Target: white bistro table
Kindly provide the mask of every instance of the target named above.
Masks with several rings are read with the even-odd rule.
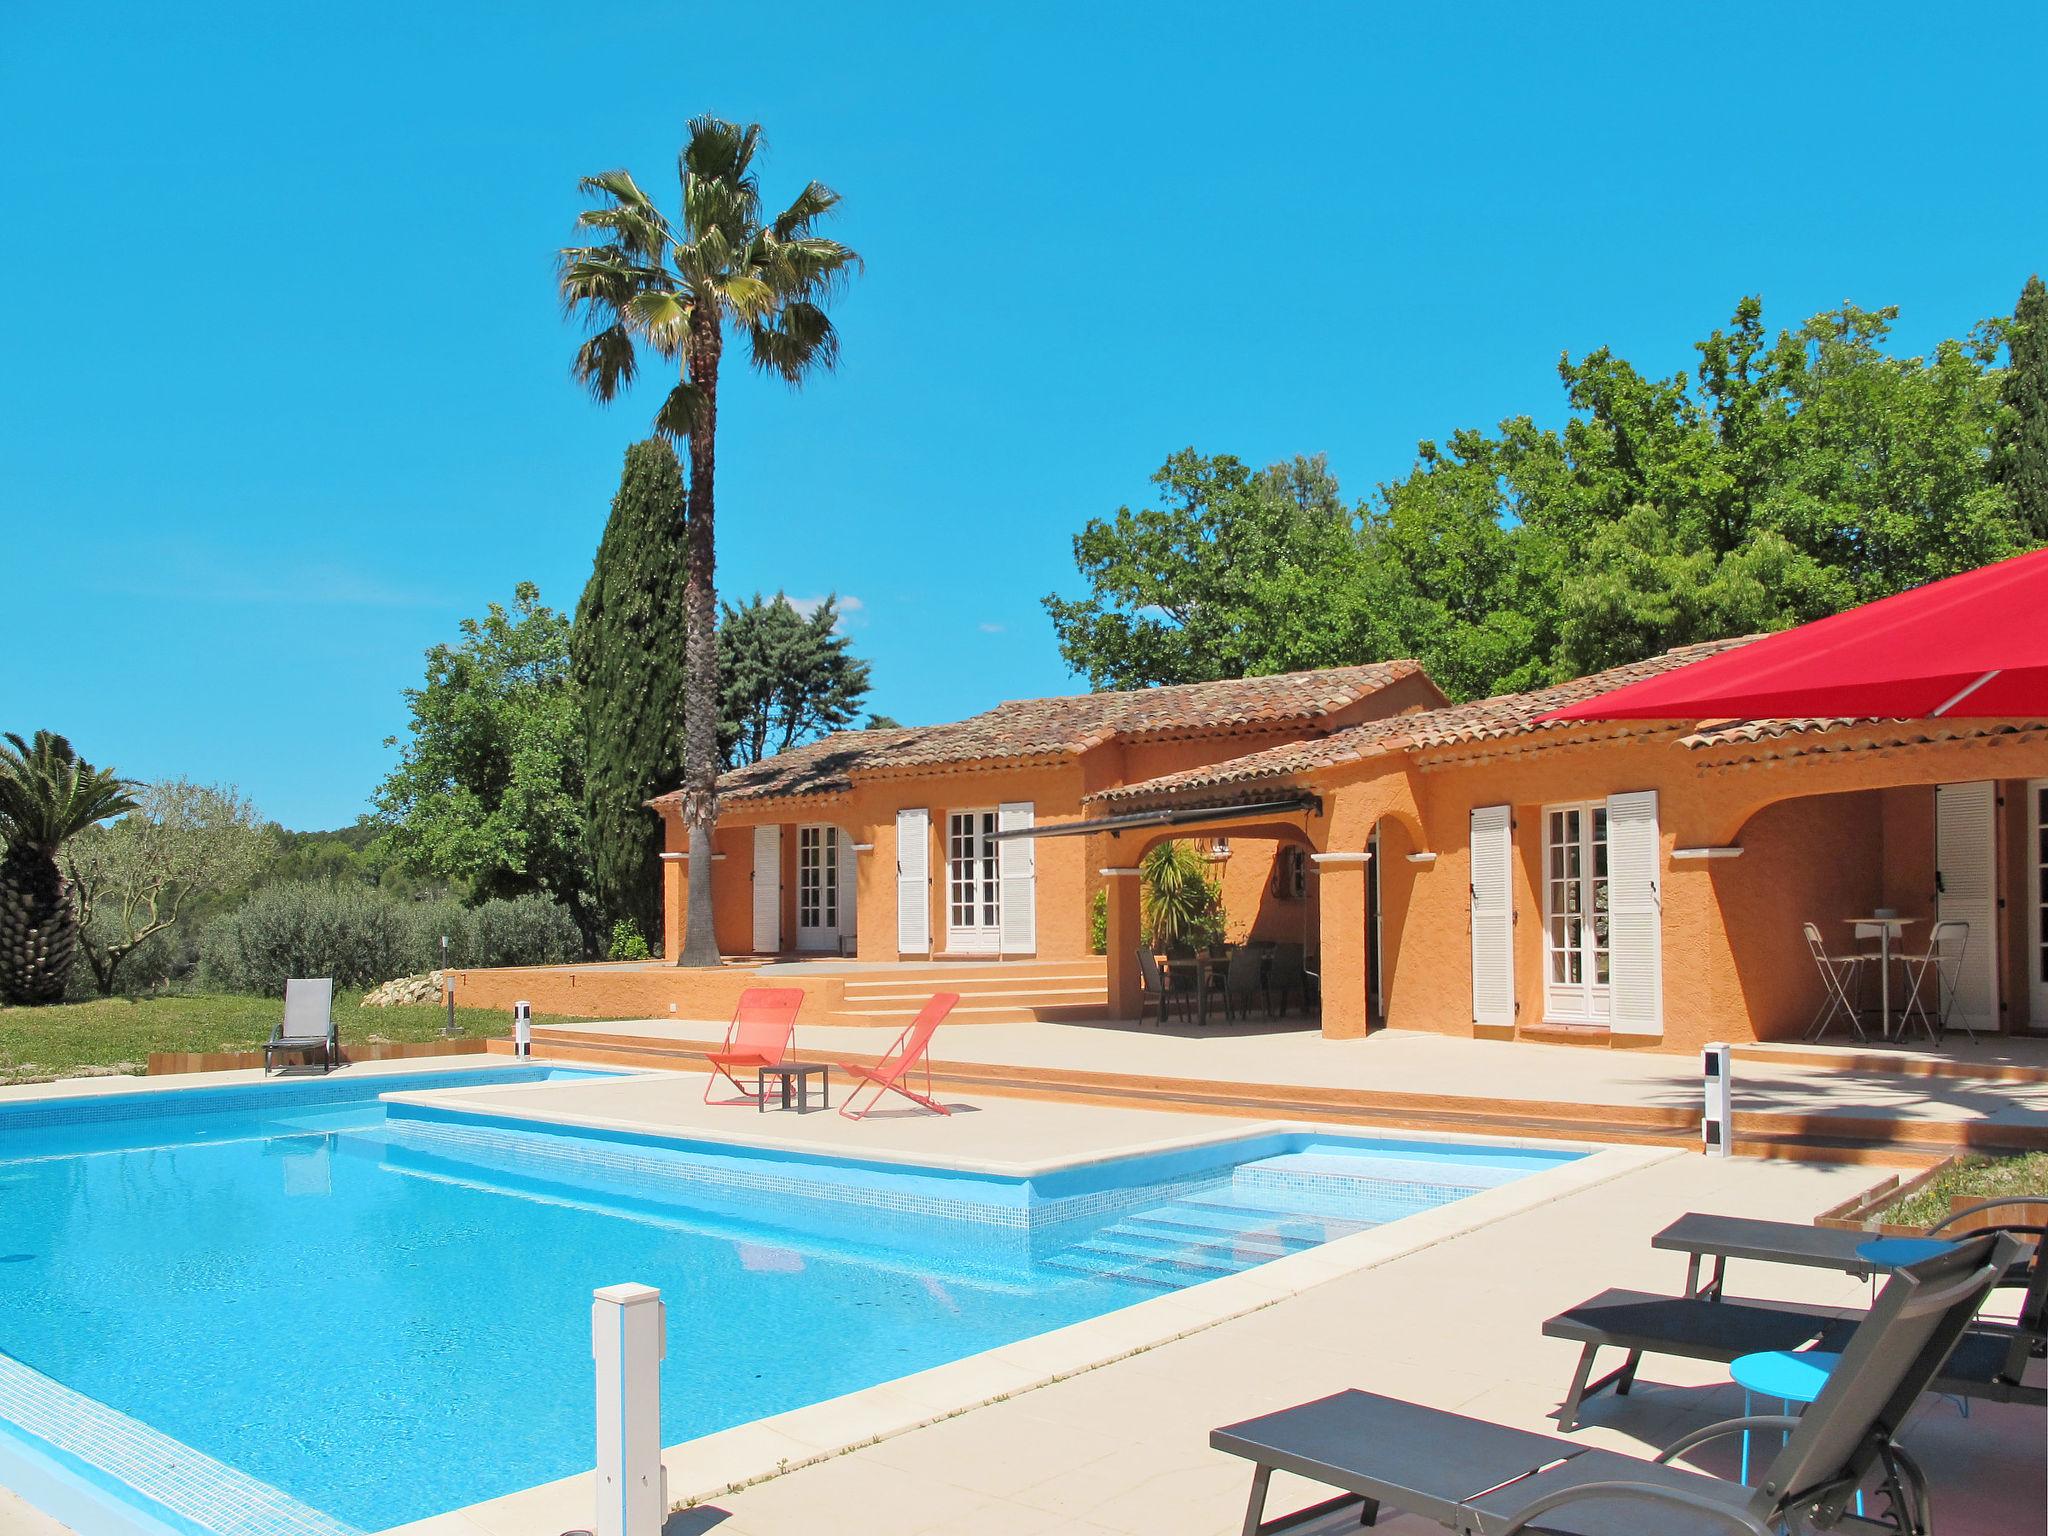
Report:
[[[1847,919],[1856,938],[1867,937],[1870,930],[1875,930],[1880,944],[1880,1037],[1887,1040],[1891,1039],[1891,1019],[1889,1007],[1889,983],[1894,941],[1902,935],[1907,926],[1923,920],[1918,918],[1893,916],[1869,916]]]

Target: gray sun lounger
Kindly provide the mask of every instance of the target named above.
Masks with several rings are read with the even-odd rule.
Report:
[[[332,979],[288,979],[286,986],[283,1017],[264,1046],[265,1072],[272,1070],[274,1057],[281,1053],[300,1054],[310,1058],[317,1056],[325,1073],[341,1063],[337,1028],[332,1015]]]
[[[1838,1365],[1805,1415],[1745,1415],[1690,1432],[1652,1460],[1611,1452],[1360,1391],[1351,1391],[1212,1431],[1211,1446],[1254,1463],[1244,1536],[1261,1536],[1358,1505],[1361,1523],[1374,1523],[1387,1504],[1468,1536],[1768,1536],[1779,1526],[1927,1536],[1926,1481],[1908,1453],[1891,1439],[1890,1427],[1903,1422],[2022,1245],[2007,1234],[1986,1234],[1892,1273],[1869,1312],[1847,1340]],[[1697,1446],[1749,1430],[1786,1435],[1755,1488],[1670,1463]],[[1340,1497],[1268,1521],[1263,1512],[1272,1472],[1286,1471],[1343,1491]],[[1856,1491],[1875,1472],[1884,1513],[1865,1518],[1850,1512]]]
[[[1879,1235],[1865,1230],[1818,1227],[1813,1224],[1694,1212],[1682,1216],[1652,1238],[1652,1247],[1688,1255],[1686,1295],[1718,1295],[1723,1288],[1728,1260],[1738,1259],[1830,1269],[1864,1279],[1885,1270],[1860,1256],[1860,1250]],[[2030,1202],[2023,1198],[2006,1197],[1958,1211],[1926,1232],[1935,1237],[1960,1218],[1998,1207]],[[2005,1284],[2026,1284],[2023,1262],[2020,1270],[2004,1278]],[[1702,1284],[1701,1269],[1705,1260],[1713,1259],[1712,1275]],[[2014,1226],[2010,1230],[2038,1234],[2041,1228]]]
[[[1726,1363],[1748,1353],[1811,1348],[1837,1352],[1863,1316],[1862,1310],[1724,1298],[1718,1274],[1704,1291],[1694,1286],[1682,1298],[1624,1289],[1609,1289],[1546,1321],[1544,1335],[1582,1344],[1581,1355],[1558,1418],[1564,1430],[1577,1428],[1583,1399],[1608,1388],[1625,1396],[1645,1353]],[[2036,1224],[1998,1225],[1997,1230],[2034,1240],[2034,1247],[1999,1282],[2027,1286],[2015,1322],[1974,1321],[1946,1364],[1932,1389],[1952,1395],[2037,1406],[2048,1405],[2048,1387],[2026,1381],[2029,1362],[2048,1346],[2048,1260]],[[1860,1246],[1873,1234],[1735,1218],[1688,1216],[1663,1233],[1710,1231],[1710,1223],[1741,1229],[1741,1257],[1770,1258],[1772,1232],[1782,1231],[1792,1261],[1834,1268],[1843,1256],[1869,1270],[1845,1238]],[[1934,1236],[1953,1221],[2007,1207],[2039,1203],[2023,1197],[2007,1197],[1970,1206],[1928,1230]],[[1622,1364],[1596,1381],[1590,1378],[1599,1351],[1605,1347],[1626,1352]]]

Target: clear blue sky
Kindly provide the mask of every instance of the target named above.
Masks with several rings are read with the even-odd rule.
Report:
[[[846,195],[836,229],[869,263],[840,310],[844,366],[800,395],[749,377],[729,387],[721,415],[720,586],[850,595],[878,709],[915,723],[1070,687],[1037,599],[1074,583],[1069,538],[1085,518],[1140,499],[1166,453],[1189,444],[1258,461],[1323,450],[1353,494],[1407,468],[1417,441],[1526,410],[1557,417],[1556,357],[1605,344],[1669,371],[1749,291],[1783,324],[1844,299],[1904,306],[1900,336],[1916,348],[2011,306],[2025,274],[2048,265],[2037,70],[2048,49],[2042,7],[1822,6],[1012,6],[423,4],[6,6],[0,16],[0,633],[0,729],[56,728],[127,774],[237,781],[267,813],[297,828],[344,824],[365,808],[425,649],[524,577],[573,607],[629,440],[644,434],[654,391],[604,411],[573,387],[549,261],[571,230],[577,175],[623,164],[666,197],[685,118],[702,110],[765,123],[771,198],[816,175]]]

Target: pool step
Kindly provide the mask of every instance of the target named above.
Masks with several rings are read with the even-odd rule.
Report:
[[[1330,1220],[1224,1199],[1189,1198],[1129,1215],[1042,1260],[1047,1267],[1073,1274],[1124,1281],[1170,1290],[1242,1271],[1271,1260],[1307,1250],[1332,1237],[1362,1229],[1370,1223]]]

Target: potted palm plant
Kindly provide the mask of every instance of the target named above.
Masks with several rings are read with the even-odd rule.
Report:
[[[1141,860],[1142,916],[1150,943],[1172,956],[1187,956],[1222,939],[1221,887],[1208,874],[1207,862],[1190,843],[1168,842],[1154,846]]]

